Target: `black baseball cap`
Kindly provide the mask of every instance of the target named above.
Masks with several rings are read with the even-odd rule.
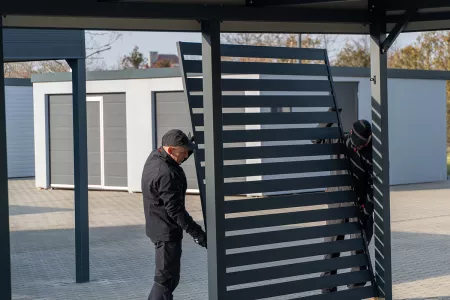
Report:
[[[360,147],[365,145],[370,141],[372,133],[371,124],[366,120],[359,120],[355,122],[354,122],[352,127],[351,140],[352,144],[357,147]]]
[[[163,136],[162,141],[162,146],[170,146],[174,147],[181,146],[188,148],[190,150],[194,150],[195,146],[190,140],[186,134],[180,130],[176,129],[171,129],[173,130],[170,130]]]

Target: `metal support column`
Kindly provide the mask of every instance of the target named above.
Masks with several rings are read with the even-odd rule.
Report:
[[[6,121],[6,108],[4,72],[3,37],[3,33],[2,14],[0,14],[0,64],[1,68],[0,73],[0,299],[8,300],[12,300],[11,281],[11,263],[10,240],[9,215],[8,186],[7,155]]]
[[[372,111],[373,137],[374,187],[374,198],[375,206],[374,219],[375,223],[374,230],[375,262],[376,283],[379,290],[379,296],[388,300],[392,300],[391,243],[390,206],[389,150],[388,127],[388,90],[387,67],[387,52],[383,52],[382,45],[386,37],[386,13],[384,5],[385,1],[377,1],[373,0],[369,2],[369,8],[371,16],[370,34],[371,36],[371,75]]]
[[[87,128],[86,105],[86,76],[85,59],[77,59],[75,60],[67,60],[72,70],[73,104],[73,132],[74,154],[74,191],[75,213],[75,235],[76,257],[76,283],[89,282],[89,230],[88,207],[88,173],[87,150]]]
[[[225,299],[226,286],[224,276],[226,272],[225,265],[225,257],[224,200],[223,157],[222,120],[222,108],[221,67],[220,40],[220,20],[207,20],[201,22],[202,34],[203,81],[204,124],[205,136],[206,208],[207,222],[208,258],[208,284],[209,300],[216,300]]]

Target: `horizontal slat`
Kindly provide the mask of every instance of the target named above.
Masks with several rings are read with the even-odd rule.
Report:
[[[292,63],[248,62],[242,62],[222,61],[221,66],[221,74],[256,74],[279,75],[295,75],[318,76],[328,76],[328,70],[326,64],[302,64]],[[186,73],[202,73],[202,60],[184,60],[184,69]]]
[[[375,269],[377,274],[379,274],[383,279],[385,276],[385,271],[381,268],[379,264],[375,264]]]
[[[354,255],[345,257],[330,259],[324,259],[307,262],[279,266],[242,271],[230,273],[227,273],[226,280],[226,284],[229,286],[255,282],[303,275],[335,270],[345,269],[349,268],[367,266],[368,260],[366,254],[361,254],[359,255]]]
[[[241,194],[262,193],[282,191],[289,191],[294,190],[327,188],[331,187],[346,186],[351,186],[352,182],[350,175],[334,175],[330,176],[308,177],[301,178],[269,180],[253,181],[242,182],[226,183],[224,185],[224,192],[226,196],[229,196]]]
[[[202,44],[200,43],[182,42],[178,42],[181,55],[188,55],[201,56],[202,54]]]
[[[277,95],[275,96],[269,95],[247,96],[231,95],[222,95],[222,106],[225,108],[259,107],[334,107],[333,96],[299,96]],[[203,108],[203,96],[191,95],[189,98],[191,108]]]
[[[221,55],[225,57],[246,57],[269,58],[293,59],[314,60],[325,60],[325,50],[321,49],[305,48],[274,47],[260,46],[238,45],[229,45],[225,44],[221,46]]]
[[[269,158],[299,157],[306,156],[338,155],[345,152],[345,147],[341,144],[335,143],[337,144],[314,144],[300,145],[278,146],[262,146],[246,147],[224,148],[223,150],[224,160],[237,160],[246,159]],[[204,158],[204,149],[199,149],[198,151],[203,153]]]
[[[251,300],[278,296],[304,292],[333,287],[340,286],[361,282],[367,282],[371,280],[371,275],[369,271],[365,270],[364,271],[352,272],[324,277],[320,277],[295,281],[273,284],[236,290],[230,291],[227,292],[227,299],[242,299]]]
[[[364,249],[364,241],[361,237],[356,239],[352,239],[321,243],[287,247],[281,248],[256,251],[242,253],[230,254],[226,255],[226,268],[250,265],[264,263],[315,256],[335,253],[339,253],[360,250]]]
[[[329,80],[295,80],[261,79],[222,79],[221,82],[222,91],[306,91],[329,92],[331,88]],[[198,92],[203,91],[203,78],[187,78],[188,92]]]
[[[321,295],[317,295],[304,297],[292,299],[293,300],[356,300],[367,299],[376,296],[374,290],[373,286],[365,286],[367,287],[358,288],[330,293]]]
[[[270,58],[292,59],[313,60],[325,60],[325,50],[322,49],[306,48],[274,47],[262,46],[236,45],[222,44],[220,49],[221,51],[221,55],[225,57],[247,57]],[[188,43],[184,42],[180,44],[182,55],[201,55],[202,51],[202,43]]]
[[[224,209],[226,214],[231,213],[247,212],[254,211],[276,209],[280,209],[294,207],[310,206],[315,205],[332,204],[354,202],[356,195],[353,191],[341,191],[337,192],[319,192],[298,194],[290,195],[272,196],[260,198],[249,198],[237,200],[233,200],[225,201]]]
[[[385,284],[381,277],[379,275],[375,274],[376,285],[382,290],[380,291],[384,291],[385,287]],[[382,297],[382,294],[381,295]]]
[[[274,226],[280,226],[284,225],[305,223],[352,218],[358,216],[358,208],[353,206],[349,207],[331,208],[316,210],[305,211],[285,213],[256,216],[229,218],[225,220],[225,227],[226,231],[241,230]]]
[[[340,136],[339,128],[335,127],[330,128],[312,128],[290,129],[272,129],[250,130],[225,130],[222,135],[224,144],[225,143],[254,142],[267,141],[286,141],[305,140],[328,139],[338,139]],[[196,132],[195,138],[198,144],[204,144],[204,132]]]
[[[341,159],[327,159],[325,160],[299,161],[272,163],[260,163],[254,164],[228,165],[224,166],[224,178],[267,175],[288,174],[292,174],[312,172],[322,172],[327,171],[348,170],[348,164],[347,160]]]
[[[289,113],[226,113],[222,115],[224,126],[235,125],[260,125],[258,124],[267,125],[298,124],[332,123],[337,123],[338,121],[336,112],[291,112]],[[203,114],[194,114],[192,120],[194,126],[204,126],[204,119]]]
[[[361,231],[359,223],[353,222],[348,223],[328,225],[300,228],[290,229],[279,231],[275,231],[242,235],[228,236],[225,239],[225,245],[227,249],[231,249],[264,245],[312,239],[343,235],[354,234],[360,233]]]

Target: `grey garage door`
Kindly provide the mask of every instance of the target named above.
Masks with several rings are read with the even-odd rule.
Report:
[[[174,128],[179,129],[186,133],[191,132],[191,128],[190,117],[187,103],[183,92],[160,92],[155,93],[156,121],[156,137],[155,141],[158,148],[161,144],[162,136],[169,130]],[[198,190],[198,184],[195,166],[195,161],[193,155],[190,159],[181,165],[186,175],[188,183],[188,189],[194,190]],[[227,112],[244,113],[246,108],[230,108],[224,110]],[[245,129],[245,126],[226,126],[225,130]],[[245,160],[227,161],[225,164],[245,164]],[[245,146],[245,143],[233,143],[232,147],[240,147]],[[231,95],[244,94],[241,92],[227,92],[226,94]],[[243,178],[230,178],[226,181],[238,181]]]
[[[183,92],[161,92],[155,94],[156,120],[156,139],[157,147],[161,146],[161,140],[164,134],[171,129],[179,129],[186,133],[192,132],[190,122],[190,117],[188,107],[184,97],[185,97]],[[194,157],[192,155],[187,161],[182,164],[182,167],[186,175],[188,183],[188,189],[198,190],[198,184],[196,174]]]
[[[127,187],[126,136],[125,95],[103,95],[98,97],[89,97],[87,103],[88,168],[88,182],[89,186],[106,187]],[[59,185],[73,186],[73,146],[72,101],[71,95],[51,95],[49,99],[50,166],[50,181],[52,186]],[[89,101],[95,99],[99,100]]]

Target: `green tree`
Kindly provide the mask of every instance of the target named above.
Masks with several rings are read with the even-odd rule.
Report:
[[[138,47],[136,45],[133,50],[129,54],[124,56],[121,61],[121,67],[124,69],[134,68],[135,69],[140,69],[145,63],[146,65],[146,58],[144,58],[144,55],[140,52]]]
[[[347,41],[342,49],[338,53],[336,58],[333,64],[336,66],[347,67],[370,67],[370,46],[368,37],[362,37],[356,40]]]

